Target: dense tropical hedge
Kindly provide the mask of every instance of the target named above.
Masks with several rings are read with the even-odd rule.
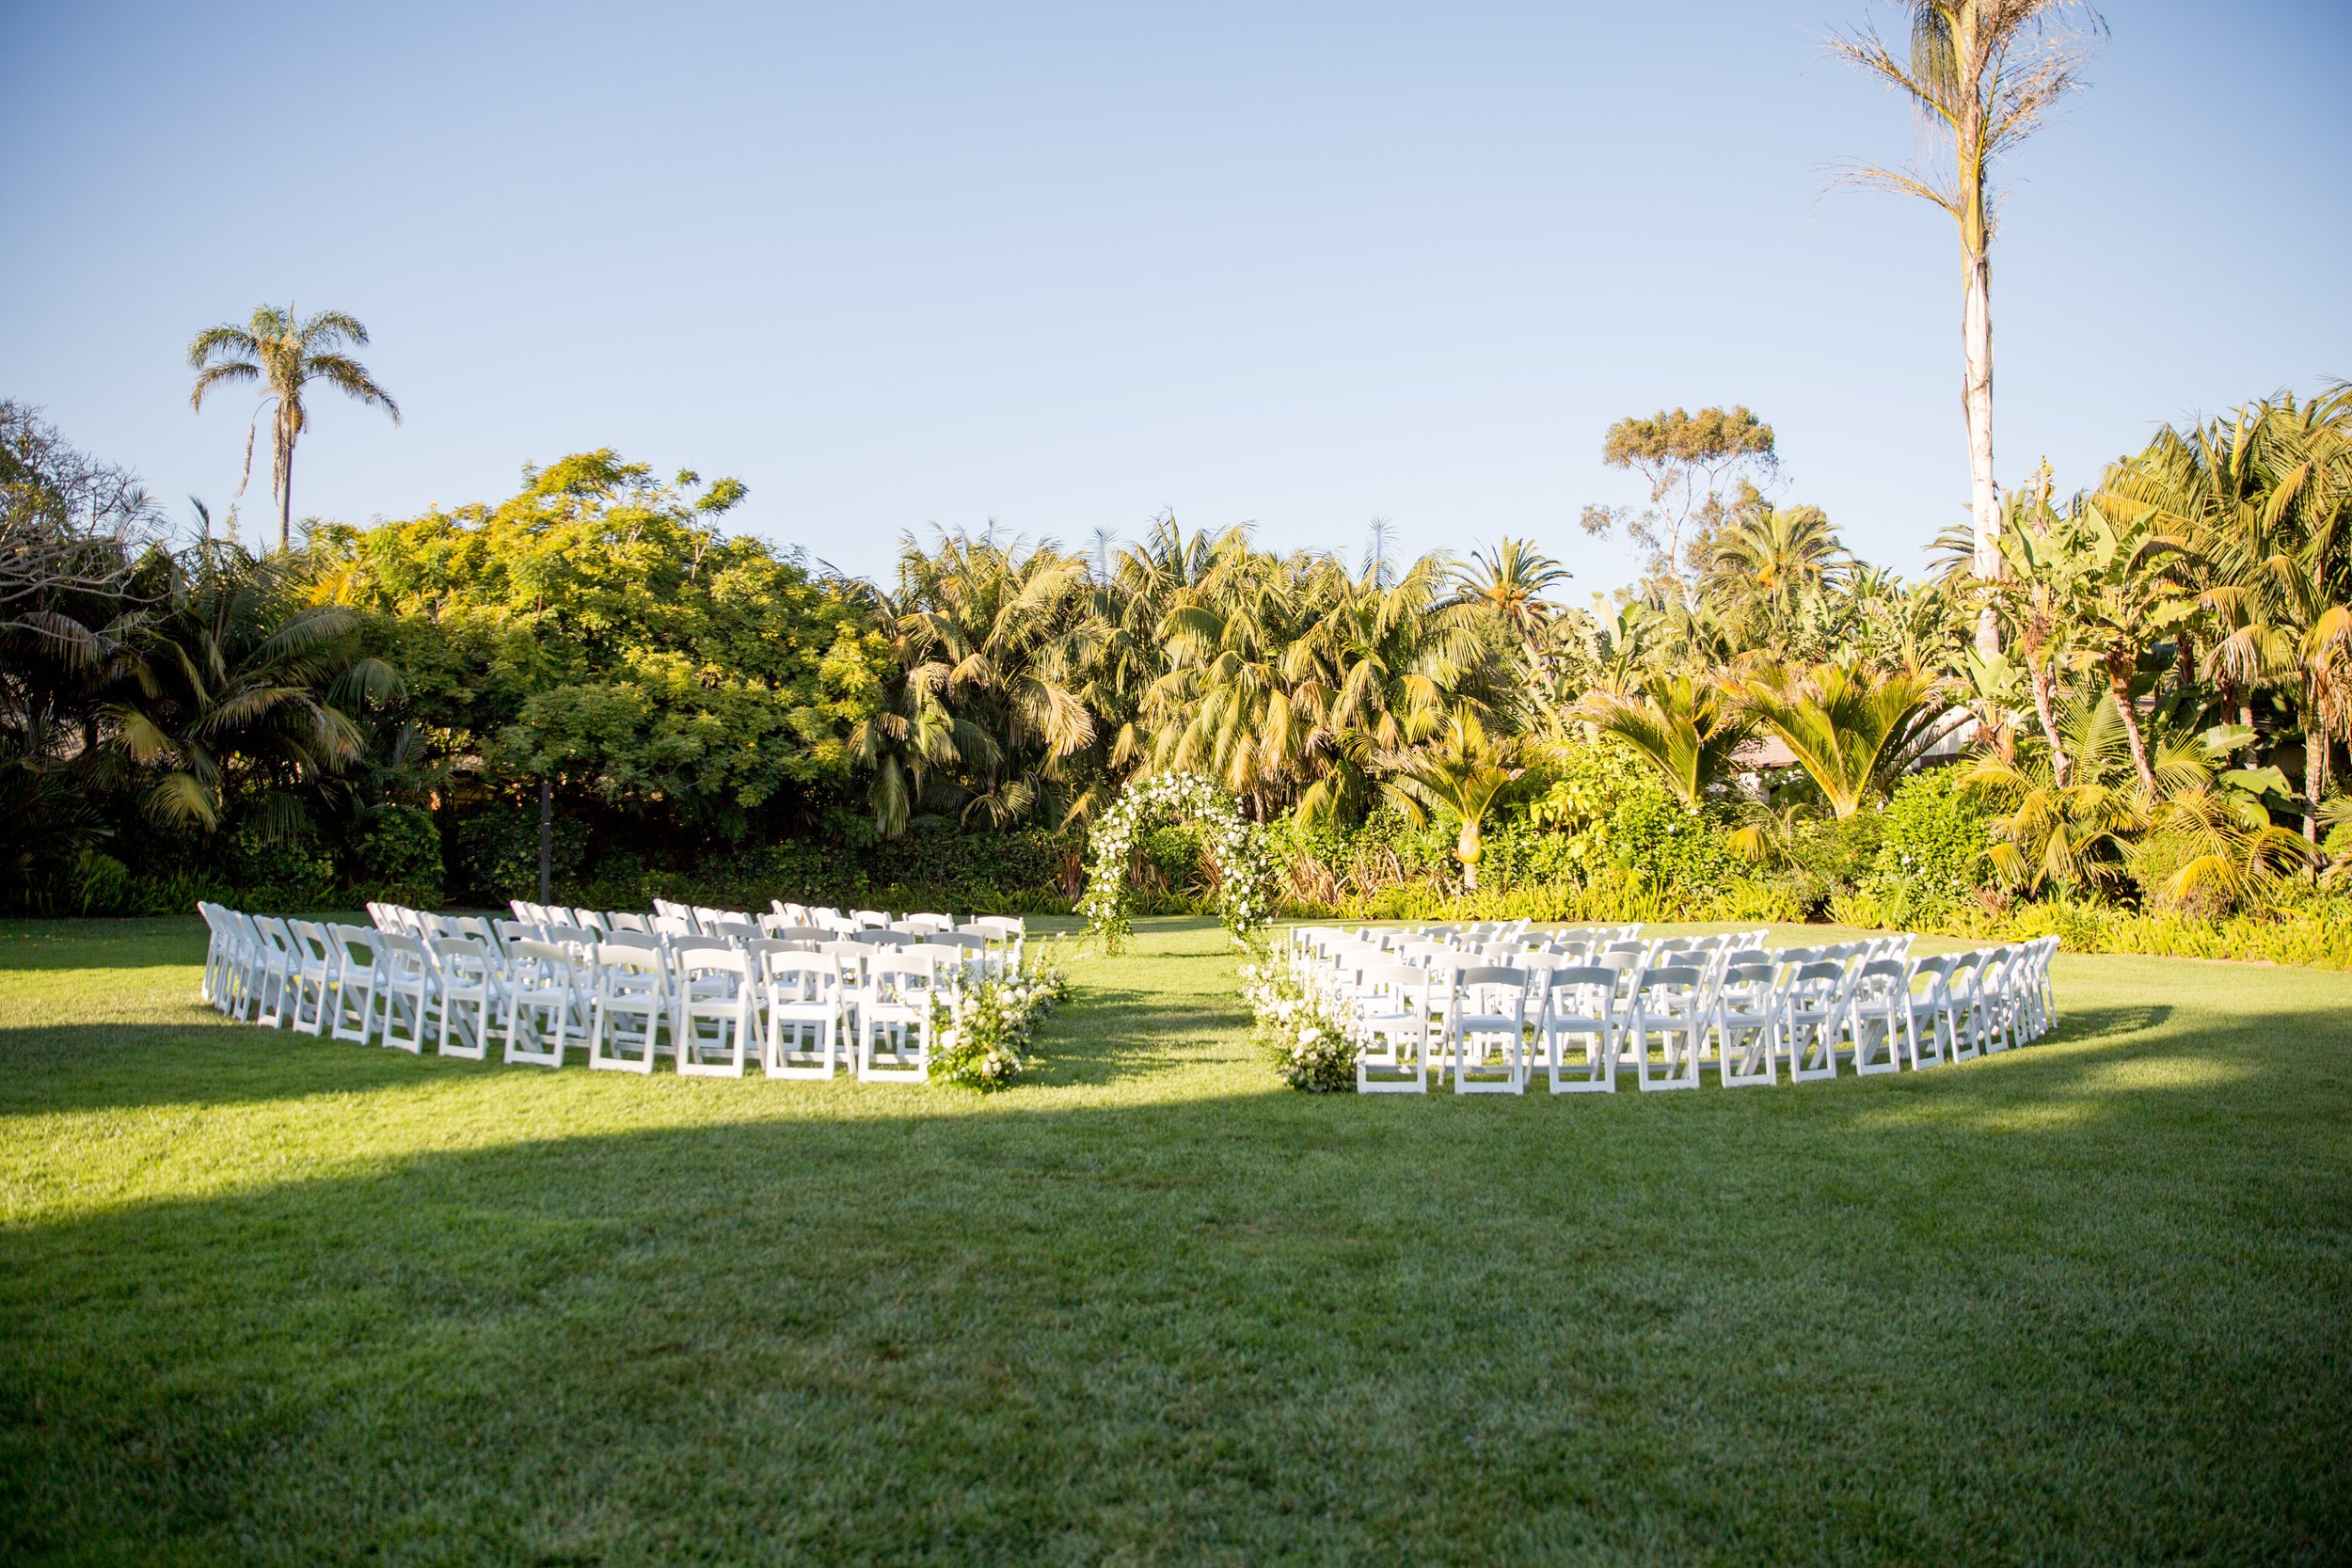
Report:
[[[125,472],[83,456],[23,404],[0,404],[0,808],[19,828],[0,866],[0,906],[76,914],[184,909],[199,895],[309,908],[378,895],[487,906],[520,894],[616,907],[662,896],[1067,911],[1080,890],[1086,827],[1133,777],[1180,771],[1209,777],[1265,828],[1290,912],[1368,917],[1502,912],[1566,918],[1841,919],[1983,935],[2059,929],[2077,946],[2344,962],[2352,828],[2337,780],[2352,708],[2352,393],[2277,399],[2158,440],[2067,498],[2043,474],[2010,500],[2000,577],[1980,579],[1958,546],[1917,582],[1853,561],[1822,513],[1742,489],[1703,506],[1683,559],[1647,559],[1638,588],[1588,612],[1559,602],[1565,573],[1525,540],[1455,559],[1265,552],[1244,529],[1195,533],[1164,517],[1138,543],[1086,556],[984,533],[908,542],[888,585],[844,578],[723,526],[743,487],[587,451],[527,472],[513,497],[365,527],[314,523],[297,547],[258,555],[203,533],[177,542]],[[1191,828],[1138,832],[1129,884],[1139,911],[1215,908],[1219,868]]]

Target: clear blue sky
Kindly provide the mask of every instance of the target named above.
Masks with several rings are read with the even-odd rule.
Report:
[[[375,334],[365,357],[406,410],[404,427],[323,392],[297,461],[296,510],[357,521],[510,493],[521,464],[595,446],[749,482],[740,524],[858,571],[885,570],[900,529],[985,524],[1076,544],[1172,507],[1188,525],[1255,519],[1268,543],[1360,548],[1368,518],[1385,514],[1413,548],[1533,534],[1601,589],[1627,574],[1574,528],[1581,504],[1638,494],[1597,458],[1610,421],[1669,404],[1745,402],[1777,427],[1791,498],[1820,502],[1863,552],[1909,572],[1928,537],[1964,511],[1955,243],[1947,219],[1918,202],[1824,188],[1831,163],[1907,153],[1907,111],[1820,52],[1823,25],[1900,16],[1874,0],[1731,0],[1649,5],[506,6],[129,6],[83,1],[0,8],[1,392],[40,403],[77,443],[136,467],[179,514],[189,491],[222,508],[237,481],[246,404],[188,411],[185,341],[264,299],[350,309]],[[2352,4],[2175,1],[2108,6],[2114,35],[2086,93],[2012,166],[1994,276],[1999,469],[2013,483],[2046,451],[2071,485],[2164,422],[2352,371],[2352,177],[2344,145]],[[268,513],[264,460],[246,530]]]

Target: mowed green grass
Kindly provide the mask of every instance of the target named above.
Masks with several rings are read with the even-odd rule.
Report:
[[[2127,958],[2061,958],[2062,1030],[2037,1048],[1918,1076],[1667,1096],[1315,1099],[1281,1089],[1252,1046],[1214,926],[1146,922],[1134,957],[1074,962],[1075,1000],[1042,1034],[1043,1072],[1012,1093],[589,1074],[424,1059],[224,1023],[196,1003],[198,928],[179,921],[0,927],[0,1561],[122,1563],[2343,1562],[2352,1527],[2352,975]]]

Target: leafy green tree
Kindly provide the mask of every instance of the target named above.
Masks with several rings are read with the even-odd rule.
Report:
[[[1996,543],[2001,525],[1994,480],[1993,429],[1993,343],[1990,309],[1990,247],[1994,229],[1991,180],[1994,165],[2033,135],[2058,102],[2075,89],[2104,24],[2080,0],[1895,0],[1909,18],[1909,47],[1903,58],[1870,26],[1828,35],[1831,51],[1895,90],[1911,103],[1934,150],[1931,159],[1900,169],[1859,164],[1847,171],[1851,182],[1926,199],[1954,218],[1960,237],[1963,298],[1963,407],[1971,472],[1974,564],[1977,577],[1994,580],[2004,567]],[[1998,651],[1998,627],[1989,609],[1979,621],[1979,652],[1988,656]]]
[[[280,549],[291,549],[291,476],[296,442],[309,424],[304,391],[312,381],[324,382],[368,406],[381,407],[397,425],[401,417],[397,404],[346,349],[370,341],[365,326],[344,311],[326,310],[297,319],[291,305],[283,310],[265,305],[257,308],[246,325],[220,324],[198,333],[187,352],[188,366],[198,372],[190,405],[199,411],[208,393],[222,386],[261,384],[267,389],[262,407],[271,411],[273,423],[272,492],[280,508]],[[249,428],[246,464],[249,474],[253,436]]]
[[[753,538],[726,535],[719,521],[745,494],[739,483],[682,472],[671,483],[605,449],[525,471],[523,490],[497,505],[474,504],[364,530],[329,530],[321,546],[329,562],[322,595],[375,613],[389,655],[408,675],[411,711],[440,754],[447,784],[472,778],[495,794],[524,786],[603,800],[727,839],[741,835],[758,808],[842,787],[850,780],[850,734],[880,703],[887,661],[881,632],[852,597]]]

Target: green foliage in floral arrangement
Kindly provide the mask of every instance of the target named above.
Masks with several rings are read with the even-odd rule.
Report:
[[[1130,883],[1131,865],[1150,831],[1172,822],[1189,822],[1200,829],[1202,847],[1216,862],[1220,918],[1236,943],[1245,944],[1274,916],[1277,879],[1263,832],[1244,816],[1234,800],[1200,775],[1177,772],[1149,775],[1131,784],[1091,827],[1089,837],[1087,891],[1079,908],[1105,953],[1115,953],[1131,929],[1132,895]]]
[[[1238,970],[1244,995],[1255,1019],[1254,1037],[1268,1049],[1285,1082],[1294,1088],[1311,1093],[1351,1092],[1356,1088],[1357,1049],[1343,1022],[1327,1000],[1312,992],[1278,962],[1247,962]]]
[[[1920,912],[1953,908],[1990,879],[1991,820],[1977,797],[1964,788],[1964,769],[1941,766],[1916,772],[1903,779],[1883,815],[1878,850],[1861,885],[1891,904]]]
[[[985,1092],[1009,1087],[1031,1064],[1024,1053],[1040,1022],[1070,993],[1066,972],[1051,948],[1033,951],[1022,972],[991,978],[934,1006],[932,1020],[933,1042],[929,1069],[930,1081]]]

